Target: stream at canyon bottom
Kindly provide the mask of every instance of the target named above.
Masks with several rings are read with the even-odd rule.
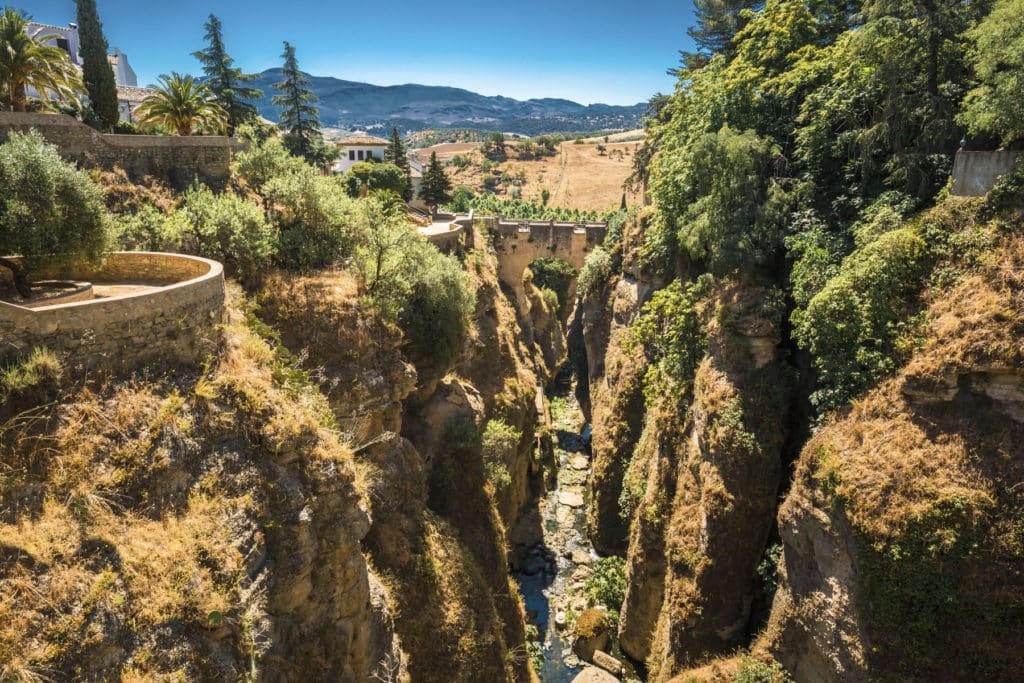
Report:
[[[520,529],[533,527],[535,540],[538,525],[542,535],[542,541],[516,548],[519,559],[514,575],[524,600],[528,622],[537,628],[537,640],[543,647],[543,665],[536,670],[543,683],[570,683],[588,664],[579,660],[572,650],[572,625],[575,617],[588,607],[585,586],[598,557],[587,538],[585,504],[591,464],[590,429],[574,396],[571,376],[563,370],[549,394],[557,471],[557,485],[543,496]],[[639,680],[625,661],[626,672],[622,680],[631,681]],[[621,659],[616,642],[612,652]],[[540,664],[539,657],[535,657],[535,666]]]

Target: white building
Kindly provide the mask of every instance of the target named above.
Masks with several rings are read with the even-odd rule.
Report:
[[[115,81],[117,86],[138,87],[137,77],[130,65],[127,56],[117,48],[114,48],[114,54],[106,56],[111,66],[115,76]]]
[[[118,94],[120,121],[132,121],[131,113],[143,98],[154,91],[138,88],[137,76],[128,61],[127,56],[115,47],[113,54],[107,56],[115,77],[115,82],[118,87]],[[73,64],[81,69],[80,43],[77,24],[71,22],[66,26],[58,26],[33,22],[28,22],[26,32],[31,36],[53,36],[47,43],[62,49],[68,53]],[[28,95],[32,97],[39,97],[39,93],[29,88]]]
[[[339,141],[336,144],[340,150],[340,155],[334,166],[334,172],[340,174],[349,171],[356,163],[368,161],[384,162],[384,149],[390,144],[386,140],[372,136],[359,134]]]
[[[80,68],[82,64],[79,52],[80,47],[77,24],[72,23],[64,27],[34,22],[29,22],[26,27],[26,32],[31,36],[55,35],[54,39],[48,41],[48,45],[59,47],[68,53],[73,63]]]

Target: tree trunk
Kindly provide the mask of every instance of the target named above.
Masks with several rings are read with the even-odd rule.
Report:
[[[0,265],[9,269],[12,273],[14,285],[19,294],[26,299],[31,298],[32,292],[27,276],[22,268],[16,263],[4,258],[0,258]]]
[[[27,94],[25,85],[21,82],[16,84],[12,84],[12,93],[11,97],[12,103],[12,107],[15,112],[27,112]]]

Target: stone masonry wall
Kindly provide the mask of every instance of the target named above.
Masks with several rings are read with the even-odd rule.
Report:
[[[952,175],[953,179],[951,192],[952,196],[973,197],[982,197],[992,190],[998,178],[1013,172],[1017,161],[1024,158],[1024,151],[969,151],[959,150],[956,156]]]
[[[179,189],[184,189],[197,177],[206,184],[221,188],[228,180],[233,153],[241,149],[241,145],[227,137],[217,136],[193,136],[115,135],[101,134],[70,116],[51,114],[0,112],[0,141],[5,140],[10,132],[36,130],[57,147],[62,157],[74,162],[83,168],[101,168],[109,170],[116,166],[125,170],[132,179],[137,180],[148,175],[167,181]]]
[[[102,369],[130,370],[152,362],[190,363],[198,361],[217,348],[224,308],[225,292],[222,265],[216,262],[189,256],[140,252],[121,252],[109,255],[103,267],[97,269],[75,268],[53,268],[46,276],[51,277],[67,276],[71,270],[77,279],[88,278],[95,282],[133,280],[172,282],[161,289],[89,301],[49,306],[32,309],[0,302],[0,356],[18,355],[42,345],[63,354],[68,367],[87,370]]]

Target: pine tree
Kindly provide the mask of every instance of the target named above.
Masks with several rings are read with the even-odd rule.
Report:
[[[305,157],[310,163],[319,164],[321,155],[320,151],[323,146],[318,110],[314,103],[318,100],[311,90],[311,80],[299,70],[294,47],[285,41],[283,73],[284,80],[272,86],[282,93],[272,98],[272,103],[283,108],[280,117],[279,126],[288,131],[285,137],[285,143],[293,154]]]
[[[695,41],[698,51],[694,53],[684,51],[680,53],[683,67],[690,69],[702,67],[713,54],[728,54],[731,41],[747,22],[743,14],[744,10],[757,8],[763,5],[763,0],[694,0],[697,25],[688,29],[687,33]]]
[[[393,127],[390,142],[384,153],[384,162],[393,164],[401,169],[406,179],[405,186],[401,194],[406,201],[411,200],[412,194],[411,168],[409,162],[405,145],[401,138],[397,127]]]
[[[451,182],[437,157],[436,151],[431,156],[429,164],[423,175],[423,182],[419,197],[436,213],[437,207],[450,201]]]
[[[228,135],[232,134],[238,125],[255,117],[257,108],[250,101],[260,97],[263,93],[258,89],[245,86],[257,78],[256,74],[244,74],[240,68],[234,66],[234,61],[227,53],[223,40],[221,20],[211,13],[205,25],[207,46],[204,50],[194,52],[193,56],[203,64],[203,70],[207,78],[205,83],[228,114]]]
[[[80,46],[80,54],[82,58],[83,79],[93,109],[100,119],[110,130],[120,121],[115,77],[107,57],[108,45],[102,31],[102,25],[98,16],[95,0],[77,0],[77,17]]]

